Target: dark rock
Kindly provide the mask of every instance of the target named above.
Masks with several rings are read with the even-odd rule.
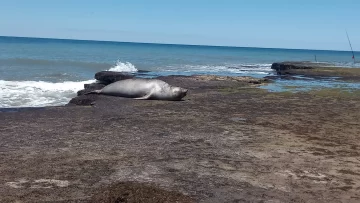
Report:
[[[102,87],[106,86],[106,84],[99,82],[94,82],[96,83],[84,84],[84,88],[86,89],[90,89],[91,88],[95,89],[99,87],[104,88]]]
[[[137,75],[141,74],[139,75],[144,74],[151,72],[152,71],[142,70],[138,70],[136,73],[136,75]]]
[[[107,85],[108,84],[121,80],[133,78],[135,76],[131,73],[118,72],[108,71],[102,71],[95,74],[95,79]]]
[[[88,92],[84,89],[83,90],[79,90],[77,93],[77,96],[80,96],[85,94],[86,93]]]
[[[313,69],[315,63],[307,62],[282,62],[280,63],[273,63],[271,67],[271,69],[273,69],[277,71],[283,71],[293,69]]]
[[[74,98],[69,101],[68,105],[74,105],[87,106],[94,105],[97,97],[99,95],[80,95],[82,96],[78,96]]]
[[[291,72],[291,70],[302,69],[313,69],[321,67],[326,67],[331,66],[331,64],[325,63],[302,61],[297,61],[293,62],[289,61],[291,62],[277,62],[272,64],[271,69],[274,69],[279,75],[290,74]]]
[[[254,84],[261,84],[261,81],[259,80],[255,81],[249,81],[249,83]]]
[[[90,92],[94,90],[90,90],[84,89],[82,90],[80,90],[77,92],[77,96],[80,96]]]
[[[101,89],[107,85],[100,83],[92,83],[90,84],[85,84],[84,87],[86,88],[77,92],[77,96],[79,96],[84,95],[84,94],[92,91]]]

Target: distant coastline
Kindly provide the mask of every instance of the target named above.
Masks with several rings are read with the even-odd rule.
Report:
[[[8,39],[13,38],[18,40],[21,39],[28,39],[26,40],[32,39],[48,41],[57,42],[55,41],[62,42],[66,42],[66,41],[82,43],[94,43],[94,44],[98,43],[119,44],[130,44],[135,45],[133,44],[145,45],[166,46],[172,46],[193,47],[215,48],[234,49],[257,49],[276,50],[309,51],[315,51],[342,52],[346,52],[351,53],[351,51],[349,50],[334,50],[312,49],[304,49],[288,48],[260,47],[252,47],[230,46],[208,45],[187,44],[183,44],[161,43],[139,42],[124,42],[120,41],[102,40],[93,40],[83,39],[61,38],[39,37],[12,36],[1,36],[0,34],[0,41],[2,37]],[[357,54],[360,54],[360,51],[356,50],[353,51]]]

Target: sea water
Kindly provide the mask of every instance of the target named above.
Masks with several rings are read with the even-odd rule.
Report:
[[[272,62],[291,61],[314,61],[316,56],[317,61],[332,63],[336,65],[354,67],[360,67],[360,63],[353,64],[351,58],[351,52],[341,51],[306,50],[265,48],[228,47],[208,46],[184,45],[137,43],[76,40],[48,39],[11,37],[0,37],[0,108],[29,107],[56,106],[65,104],[76,95],[77,91],[83,89],[83,84],[94,82],[94,74],[99,71],[108,70],[114,71],[135,72],[142,70],[150,71],[146,76],[151,77],[170,75],[183,75],[206,74],[261,77],[275,74],[271,69]]]

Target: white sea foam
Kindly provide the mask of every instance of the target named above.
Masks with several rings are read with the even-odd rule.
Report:
[[[58,83],[54,83],[41,81],[10,81],[0,80],[0,108],[19,107],[33,107],[54,106],[63,105],[68,103],[70,99],[76,96],[76,92],[82,89],[85,83],[90,83],[95,82],[95,80],[83,81],[79,82],[67,81]]]
[[[129,62],[126,62],[124,63],[118,60],[114,66],[109,69],[109,71],[126,72],[137,72],[138,70],[134,65]]]
[[[190,73],[192,72],[196,73],[223,74],[244,74],[248,73],[257,74],[267,74],[271,71],[271,64],[228,64],[224,65],[185,65],[180,67],[178,66],[168,66],[165,71],[176,72],[181,72]]]
[[[59,83],[40,81],[12,81],[0,80],[0,108],[34,107],[53,106],[64,105],[68,103],[70,99],[76,97],[76,92],[84,88],[84,84],[89,83],[95,82],[95,80],[82,81],[78,82],[72,81],[57,82]],[[110,71],[127,72],[136,72],[138,71],[133,64],[129,62],[125,62],[117,61],[115,65],[109,69]]]

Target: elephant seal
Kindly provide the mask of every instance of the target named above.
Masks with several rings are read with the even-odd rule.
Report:
[[[165,82],[157,79],[147,79],[136,78],[132,79],[127,79],[118,81],[110,84],[106,86],[100,90],[96,90],[88,93],[87,94],[95,93],[100,94],[132,98],[140,100],[152,99],[157,100],[170,100],[174,101],[179,100],[186,96],[188,90],[183,88],[179,87],[172,86]]]

